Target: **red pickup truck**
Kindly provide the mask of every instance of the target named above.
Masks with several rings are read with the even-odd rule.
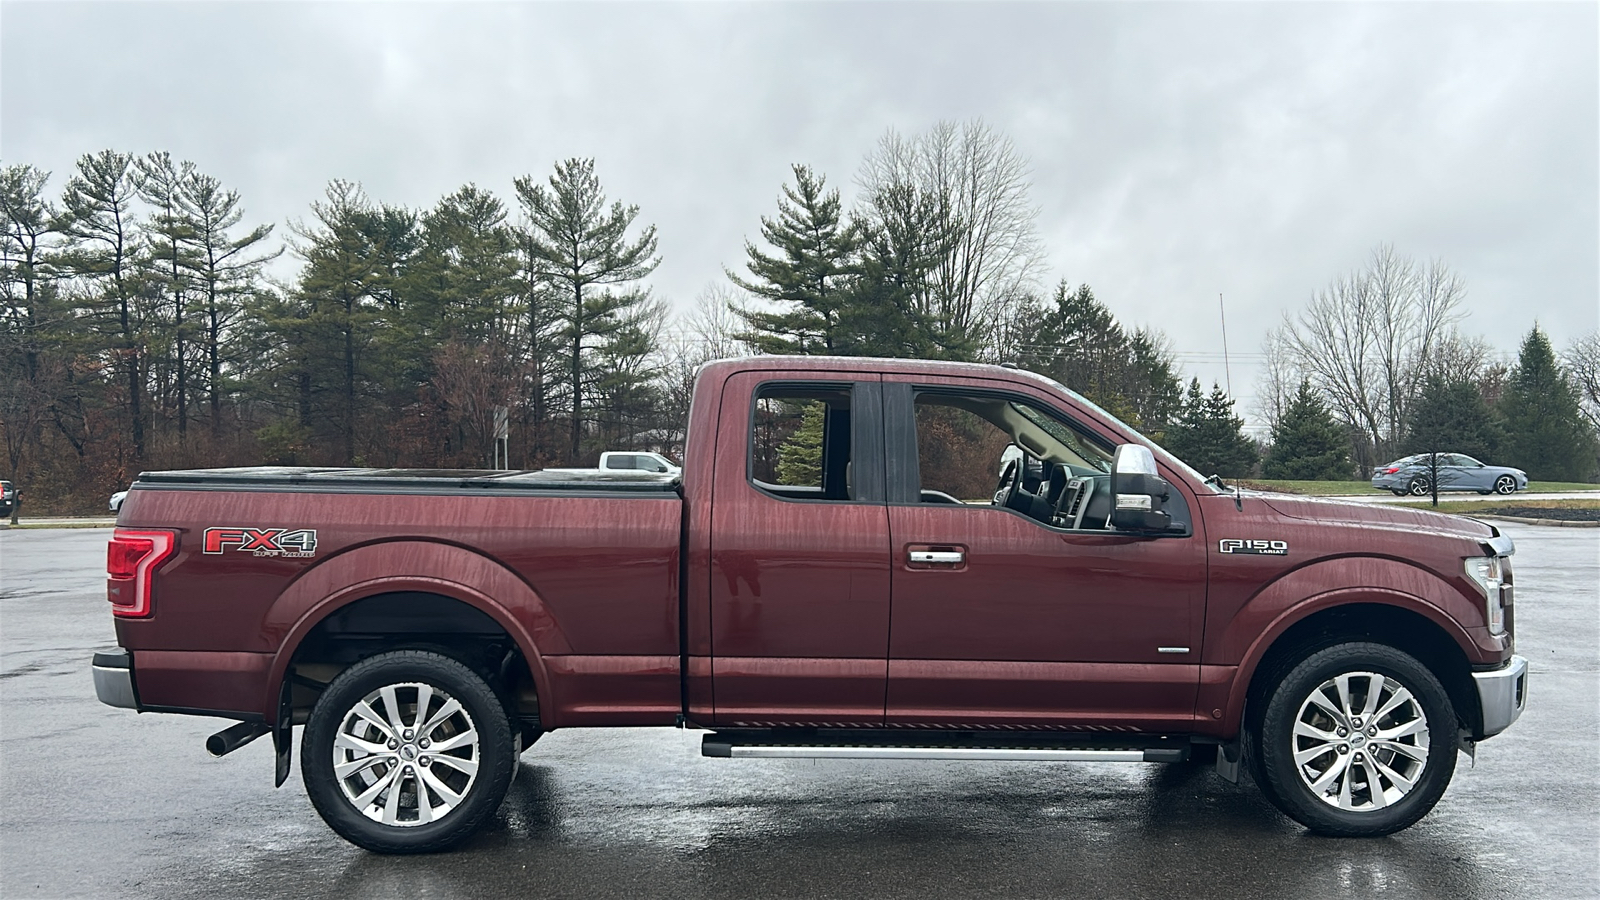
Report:
[[[112,706],[238,719],[207,742],[220,755],[269,732],[276,742],[278,784],[289,774],[292,726],[302,724],[301,771],[313,805],[338,834],[382,853],[440,850],[469,836],[504,798],[519,753],[554,728],[657,725],[703,728],[705,756],[1209,762],[1235,780],[1242,764],[1282,811],[1321,834],[1380,835],[1407,827],[1431,810],[1452,777],[1457,753],[1510,726],[1526,702],[1527,661],[1513,654],[1512,542],[1485,523],[1426,512],[1229,489],[1197,473],[1082,397],[1048,379],[1010,368],[897,360],[765,357],[705,365],[695,384],[682,474],[642,480],[541,472],[250,468],[144,473],[131,488],[108,551],[108,589],[120,647],[94,655],[97,695]]]

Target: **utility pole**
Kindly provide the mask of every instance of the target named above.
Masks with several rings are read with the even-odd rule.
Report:
[[[1225,307],[1223,301],[1223,294],[1219,291],[1219,311],[1221,319],[1222,335],[1224,353],[1225,379],[1227,386],[1227,391],[1230,398],[1234,396],[1231,389],[1231,369],[1229,361],[1226,332]]]

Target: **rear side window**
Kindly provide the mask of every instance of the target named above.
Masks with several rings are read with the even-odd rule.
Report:
[[[750,472],[753,483],[765,491],[790,500],[844,501],[856,499],[852,483],[852,392],[848,384],[837,388],[801,385],[763,385],[757,393],[752,418]]]

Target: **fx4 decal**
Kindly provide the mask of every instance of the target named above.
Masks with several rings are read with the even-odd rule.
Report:
[[[1219,545],[1219,552],[1226,554],[1287,555],[1289,549],[1287,542],[1279,540],[1247,539],[1221,539]]]
[[[307,529],[292,530],[280,528],[210,527],[204,533],[203,553],[209,555],[222,554],[231,549],[250,553],[259,557],[281,557],[296,558],[313,556],[317,546],[316,531]]]

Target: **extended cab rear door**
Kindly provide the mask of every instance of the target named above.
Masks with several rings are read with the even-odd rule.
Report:
[[[710,606],[714,718],[718,726],[818,725],[871,726],[883,724],[890,608],[889,527],[884,490],[881,395],[878,375],[822,372],[802,376],[758,371],[735,374],[724,385],[718,431],[712,504]]]
[[[1198,516],[1188,537],[1136,537],[1108,531],[1095,503],[1082,527],[1062,526],[990,503],[1009,436],[982,416],[998,414],[994,403],[1018,403],[1110,448],[1115,439],[1096,431],[1089,417],[1036,387],[986,379],[889,375],[884,381],[894,586],[887,706],[888,724],[1095,728],[1183,731],[1192,728],[1198,681],[1206,586],[1206,560]],[[1075,475],[1090,475],[1105,498],[1110,481],[1081,466]],[[1195,505],[1187,494],[1174,502]]]

